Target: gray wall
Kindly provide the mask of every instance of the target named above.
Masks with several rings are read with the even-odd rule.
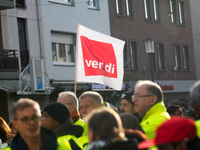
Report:
[[[200,56],[200,10],[199,8],[200,4],[200,0],[190,0],[191,14],[192,25],[193,35],[194,50],[195,54],[195,58],[196,72],[196,76],[199,81],[200,78],[200,58],[199,60]]]
[[[75,0],[75,6],[71,6],[57,3],[50,2],[47,0],[40,0],[40,7],[41,5],[40,12],[40,16],[42,19],[41,23],[42,27],[42,31],[43,35],[42,39],[43,43],[42,51],[44,51],[43,58],[44,56],[44,62],[46,65],[46,67],[49,77],[54,79],[57,80],[74,80],[75,78],[75,66],[57,65],[53,65],[52,55],[51,38],[51,31],[58,31],[66,33],[75,33],[76,35],[77,29],[77,25],[78,23],[89,28],[105,34],[110,36],[110,25],[108,8],[108,4],[107,0],[99,0],[100,4],[100,10],[98,10],[88,9],[87,4],[87,0]]]

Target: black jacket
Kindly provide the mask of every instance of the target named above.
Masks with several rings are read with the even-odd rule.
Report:
[[[58,145],[57,142],[57,138],[54,132],[51,130],[45,128],[41,128],[41,134],[42,138],[43,150],[56,150]],[[22,138],[19,133],[13,138],[13,140],[10,145],[10,148],[13,150],[28,150],[28,147],[24,140]]]
[[[70,119],[66,121],[56,132],[57,137],[59,137],[67,135],[72,135],[76,137],[77,139],[82,136],[84,130],[82,126],[73,124],[73,123],[72,119]],[[75,140],[71,138],[69,141],[70,144],[72,149],[75,150],[81,150],[83,149],[81,145],[80,147],[81,144],[79,142],[79,146],[76,142],[78,141],[75,141],[76,139]]]

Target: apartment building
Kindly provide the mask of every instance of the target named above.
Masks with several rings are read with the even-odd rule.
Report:
[[[52,101],[56,101],[59,92],[66,90],[72,90],[74,86],[75,72],[75,58],[76,50],[75,52],[77,25],[78,23],[92,29],[105,34],[110,35],[110,26],[108,2],[107,0],[103,1],[95,0],[62,0],[11,0],[12,5],[11,9],[2,9],[0,17],[1,23],[0,41],[1,55],[3,58],[1,61],[0,90],[2,98],[0,102],[0,115],[4,117],[7,121],[12,118],[12,107],[14,102],[21,98],[29,98],[33,99],[39,103],[42,109],[45,105]],[[88,84],[77,84],[77,90],[90,87]],[[3,1],[0,1],[0,6],[4,6]],[[6,2],[10,2],[10,0],[3,0]]]
[[[189,99],[188,100],[189,89],[196,80],[195,59],[193,40],[191,19],[190,2],[189,0],[109,0],[109,5],[111,24],[111,35],[115,37],[127,41],[124,50],[124,69],[125,73],[123,81],[128,82],[130,89],[134,89],[135,83],[139,80],[152,80],[160,85],[164,91],[165,101],[169,106],[173,103],[182,104],[187,104]]]

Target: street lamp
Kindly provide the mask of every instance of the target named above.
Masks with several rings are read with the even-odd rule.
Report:
[[[145,43],[146,53],[150,55],[151,70],[152,83],[153,81],[154,83],[154,78],[153,71],[154,67],[153,69],[153,56],[155,51],[154,50],[154,40],[150,38],[147,38],[145,41]]]

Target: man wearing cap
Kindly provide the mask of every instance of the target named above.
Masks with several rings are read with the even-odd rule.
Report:
[[[190,97],[191,105],[194,110],[196,114],[198,119],[195,123],[197,127],[197,132],[200,139],[200,81],[199,81],[197,82],[191,87],[190,92]]]
[[[197,131],[194,121],[190,119],[178,116],[175,116],[161,124],[156,131],[156,135],[154,139],[149,140],[139,143],[138,147],[139,149],[143,149],[151,147],[155,145],[158,146],[159,150],[199,150],[200,148],[200,139],[198,138],[196,133]]]
[[[135,86],[135,90],[134,95],[132,101],[134,102],[134,106],[135,112],[136,112],[140,115],[143,116],[140,124],[148,138],[149,139],[155,138],[154,137],[156,129],[161,123],[170,118],[169,114],[167,112],[163,102],[163,95],[161,87],[157,84],[151,81],[145,80],[141,80],[137,82]]]
[[[75,125],[70,117],[70,113],[68,108],[67,105],[64,104],[59,102],[55,102],[48,105],[43,109],[43,116],[41,120],[42,122],[42,126],[53,130],[56,134],[58,138],[59,139],[65,141],[69,141],[70,144],[72,149],[77,150],[81,150],[83,149],[81,144],[78,139],[83,133],[83,127],[79,125]]]

